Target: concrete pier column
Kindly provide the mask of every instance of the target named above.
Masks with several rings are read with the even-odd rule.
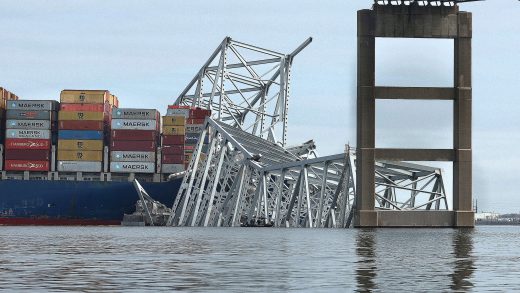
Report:
[[[356,170],[357,170],[356,184],[357,188],[356,193],[356,214],[354,220],[354,226],[377,226],[377,214],[375,211],[375,191],[374,187],[375,181],[375,154],[374,150],[375,146],[375,33],[375,20],[373,10],[359,10],[357,16],[358,25],[357,40],[357,52],[358,56],[357,73],[357,150]]]
[[[455,89],[454,114],[454,136],[453,140],[455,153],[455,159],[453,163],[453,209],[456,213],[455,222],[455,226],[459,227],[474,226],[474,216],[472,202],[472,86],[471,63],[472,49],[471,45],[472,31],[472,13],[462,12],[457,13],[458,35],[454,42],[454,85]]]

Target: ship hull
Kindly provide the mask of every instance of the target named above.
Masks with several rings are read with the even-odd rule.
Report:
[[[135,205],[139,197],[131,182],[76,181],[14,180],[0,180],[0,225],[119,225],[125,213],[129,214],[135,211]],[[172,181],[153,183],[142,182],[143,187],[151,197],[171,208],[182,180],[180,178]]]

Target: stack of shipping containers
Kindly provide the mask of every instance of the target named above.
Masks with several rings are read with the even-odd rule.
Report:
[[[160,124],[160,113],[154,109],[140,109],[120,108],[114,110],[113,113],[110,149],[110,156],[111,160],[110,167],[110,171],[116,173],[156,173],[156,152],[158,144]]]
[[[184,160],[185,160],[184,155],[185,133],[186,121],[189,116],[189,107],[172,105],[168,107],[166,116],[163,117],[162,138],[162,156],[161,173],[177,173],[182,171],[185,169]]]
[[[5,110],[7,97],[7,93],[9,93],[5,90],[6,89],[0,88],[0,144],[2,144],[3,146],[5,135]],[[5,96],[4,94],[5,91]]]
[[[210,110],[203,109],[199,108],[191,108],[189,114],[186,124],[185,145],[185,161],[184,161],[186,168],[189,163],[194,152],[195,147],[197,143],[204,128],[204,122],[206,117],[210,115]],[[208,133],[205,138],[200,138],[204,140],[204,144],[207,144]],[[208,145],[203,145],[203,152],[205,152],[204,148]]]
[[[62,90],[60,97],[60,101],[58,143],[58,150],[57,154],[58,166],[58,171],[85,172],[102,172],[103,168],[103,160],[104,148],[110,126],[112,107],[117,106],[117,99],[106,90]]]
[[[29,100],[7,101],[6,122],[5,163],[4,169],[8,171],[51,171],[51,152],[52,146],[55,142],[56,117],[56,112],[59,104],[55,101]]]
[[[168,107],[167,115],[163,117],[162,161],[162,173],[176,173],[186,169],[190,161],[201,133],[203,131],[205,118],[210,115],[210,111],[203,109],[183,106],[172,105]],[[202,147],[207,149],[207,144]],[[208,138],[204,138],[206,143]]]
[[[18,97],[7,90],[1,87],[0,88],[0,144],[4,144],[5,132],[5,114],[6,104],[8,100],[18,100]]]

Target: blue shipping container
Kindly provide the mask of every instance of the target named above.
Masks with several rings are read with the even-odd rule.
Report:
[[[104,136],[104,132],[102,131],[86,130],[59,130],[58,133],[58,138],[61,139],[72,139],[91,140],[103,140]]]

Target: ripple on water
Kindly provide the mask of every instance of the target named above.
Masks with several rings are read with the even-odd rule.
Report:
[[[124,227],[0,227],[0,288],[8,290],[91,291],[142,291],[175,290],[205,291],[212,290],[241,292],[246,291],[396,291],[464,291],[473,289],[509,291],[520,288],[520,256],[518,252],[520,227],[479,227],[472,230],[440,229],[392,229],[364,230],[314,229],[196,228]]]

